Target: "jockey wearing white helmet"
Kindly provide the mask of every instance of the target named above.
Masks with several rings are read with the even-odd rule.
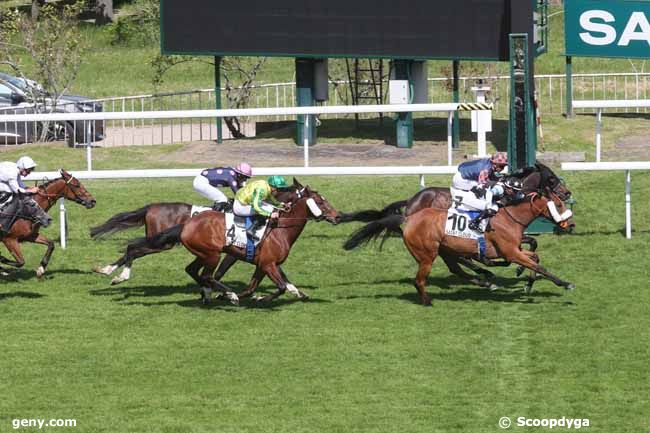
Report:
[[[25,193],[34,193],[38,192],[38,187],[26,187],[22,181],[22,177],[29,175],[37,165],[30,156],[23,156],[15,163],[8,161],[0,162],[0,194],[4,195],[8,194]]]

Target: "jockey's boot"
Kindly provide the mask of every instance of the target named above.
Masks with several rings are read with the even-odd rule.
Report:
[[[489,208],[482,211],[479,215],[472,219],[468,225],[470,229],[480,233],[484,233],[483,232],[480,227],[481,221],[486,218],[490,218],[498,213],[493,209]]]
[[[257,230],[263,226],[267,220],[263,217],[258,215],[254,215],[252,223],[250,227],[246,229],[246,231],[248,238],[254,241],[258,241],[259,239],[255,234]]]
[[[219,212],[225,212],[227,207],[227,202],[221,202],[215,201],[212,207],[213,210]]]

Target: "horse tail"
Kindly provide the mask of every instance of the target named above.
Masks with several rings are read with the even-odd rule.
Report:
[[[133,240],[127,246],[126,250],[128,255],[140,255],[140,252],[143,252],[151,250],[162,250],[171,248],[180,242],[180,237],[184,224],[178,224],[161,232],[150,238],[144,237]]]
[[[403,233],[400,225],[405,221],[405,216],[398,214],[393,214],[372,222],[355,231],[345,243],[343,247],[346,250],[350,250],[383,236],[380,246],[380,248],[388,237],[395,236],[403,237]]]
[[[145,224],[145,216],[149,209],[149,205],[133,211],[120,213],[113,216],[103,224],[90,228],[90,236],[94,239],[112,235],[113,234],[127,229],[139,227]]]
[[[341,217],[339,221],[341,223],[356,221],[365,222],[372,222],[381,219],[390,215],[402,215],[403,213],[402,209],[406,206],[408,200],[403,200],[394,202],[388,205],[381,210],[372,210],[372,209],[349,213],[340,213]]]

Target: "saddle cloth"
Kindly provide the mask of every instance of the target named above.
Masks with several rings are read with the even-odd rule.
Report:
[[[225,212],[225,230],[226,245],[234,245],[238,247],[246,247],[248,241],[246,231],[246,227],[250,225],[250,221],[246,222],[251,217],[242,217],[234,215],[232,212]],[[197,206],[193,205],[191,209],[191,216],[193,217],[203,212],[212,210],[212,207]],[[261,240],[266,230],[268,223],[268,219],[265,224],[257,230],[255,234],[257,238]],[[260,241],[254,241],[255,247]]]
[[[445,228],[445,233],[446,235],[476,240],[483,236],[482,234],[469,228],[469,222],[481,212],[475,211],[467,211],[455,208],[448,208],[448,213]],[[484,232],[488,222],[488,218],[481,220],[480,227]]]

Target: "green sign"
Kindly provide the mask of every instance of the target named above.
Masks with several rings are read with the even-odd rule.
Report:
[[[650,1],[638,0],[565,0],[565,39],[566,55],[577,56],[617,57],[632,58],[650,58]]]

